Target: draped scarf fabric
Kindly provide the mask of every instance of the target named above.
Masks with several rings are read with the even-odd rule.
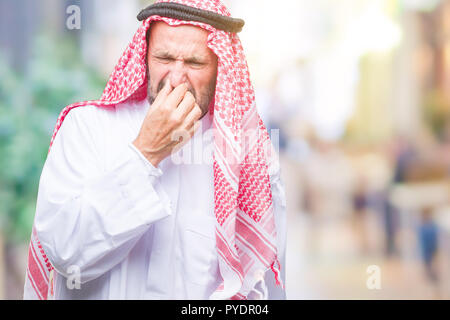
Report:
[[[273,271],[277,285],[284,287],[280,280],[280,266],[277,255],[275,222],[269,174],[275,173],[279,164],[265,127],[256,110],[254,90],[250,81],[248,68],[241,44],[237,34],[226,32],[200,22],[184,21],[158,16],[151,16],[143,21],[115,68],[100,99],[73,104],[64,108],[60,114],[51,140],[50,147],[65,117],[71,109],[88,105],[100,107],[110,106],[127,101],[140,101],[147,98],[146,56],[147,52],[146,34],[152,21],[163,21],[172,26],[193,25],[206,29],[209,33],[207,45],[218,56],[218,66],[214,106],[210,111],[213,115],[214,141],[213,166],[214,176],[214,193],[216,224],[216,243],[222,280],[211,299],[245,299],[268,270]],[[52,272],[53,268],[45,253],[33,228],[29,249],[26,281],[36,299],[47,299],[48,294],[53,295]],[[164,2],[175,2],[229,16],[229,12],[219,0],[164,0]]]

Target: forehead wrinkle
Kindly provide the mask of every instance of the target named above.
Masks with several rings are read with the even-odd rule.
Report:
[[[207,60],[210,54],[210,50],[207,45],[207,36],[197,33],[192,33],[193,36],[187,36],[181,32],[177,33],[178,27],[159,28],[155,26],[150,31],[151,34],[149,44],[150,51],[153,54],[165,54],[177,59],[190,60]]]
[[[182,57],[173,54],[167,50],[165,49],[156,49],[150,53],[154,56],[155,56],[163,58],[167,58],[179,60],[183,60],[185,62],[205,62],[208,58],[203,55],[196,54],[190,55],[185,55]]]
[[[155,55],[188,61],[204,61],[208,59],[208,54],[199,51],[204,51],[195,46],[195,44],[191,44],[188,46],[180,46],[179,44],[169,40],[162,41],[157,41],[154,46],[152,45],[150,50],[153,55]]]

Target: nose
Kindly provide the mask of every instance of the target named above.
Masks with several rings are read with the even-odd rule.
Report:
[[[169,77],[171,86],[174,88],[183,83],[187,83],[187,75],[182,61],[176,61],[172,66]]]

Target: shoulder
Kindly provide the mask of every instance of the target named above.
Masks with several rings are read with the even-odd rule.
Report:
[[[57,126],[57,133],[55,136],[52,144],[58,148],[57,145],[65,146],[67,147],[80,144],[93,143],[101,137],[105,129],[106,128],[111,127],[111,120],[115,117],[111,116],[115,113],[114,107],[100,107],[93,105],[85,105],[87,106],[72,107],[65,115],[61,122]],[[61,113],[64,114],[65,110]]]
[[[94,139],[100,144],[104,144],[106,139],[111,140],[119,137],[119,133],[124,133],[136,128],[140,127],[139,123],[145,115],[146,103],[135,103],[125,102],[111,106],[104,106],[88,105],[71,108],[67,113],[62,112],[65,116],[59,125],[58,132],[55,139],[58,139],[58,136],[69,136],[78,141],[82,141]]]
[[[100,124],[111,120],[115,111],[115,106],[105,107],[101,107],[93,105],[86,105],[72,108],[66,115],[62,123],[74,123],[80,125],[89,126],[96,126]]]
[[[89,105],[72,108],[65,117],[64,122],[68,119],[72,121],[91,126],[113,125],[117,122],[123,123],[127,119],[142,118],[148,107],[145,101],[139,102],[125,102],[110,106],[101,106]]]

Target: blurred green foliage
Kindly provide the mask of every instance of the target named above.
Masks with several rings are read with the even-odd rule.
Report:
[[[446,130],[450,124],[450,102],[447,97],[446,93],[441,90],[434,88],[426,93],[423,100],[423,110],[424,118],[427,124],[430,128],[437,139],[445,139]],[[447,139],[450,137],[446,137]]]
[[[47,155],[51,135],[59,113],[65,106],[74,102],[99,98],[105,85],[105,80],[82,62],[75,38],[69,37],[57,37],[46,34],[35,37],[32,53],[22,73],[15,72],[0,55],[0,219],[0,227],[10,241],[25,241],[29,239],[33,221],[40,175]]]

